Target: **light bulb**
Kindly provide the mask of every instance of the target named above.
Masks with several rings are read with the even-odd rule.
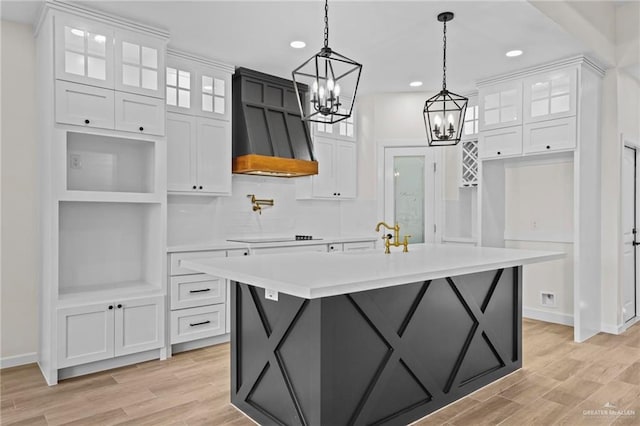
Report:
[[[331,91],[334,89],[334,81],[331,79],[330,78],[327,82],[327,88],[330,92]]]
[[[319,89],[319,97],[323,99],[324,99],[325,95],[325,90],[323,86],[322,85]]]
[[[336,97],[340,95],[340,85],[336,83],[334,89],[334,93]]]
[[[438,127],[440,127],[442,123],[442,120],[440,116],[438,115],[436,115],[434,119],[435,125]]]
[[[313,82],[312,89],[314,93],[317,93],[318,91],[318,84],[317,80],[314,80]]]
[[[452,114],[449,114],[448,117],[448,124],[450,124],[450,125],[454,123],[454,119]]]

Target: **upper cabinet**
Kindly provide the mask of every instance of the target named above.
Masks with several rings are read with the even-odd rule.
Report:
[[[160,98],[164,98],[164,71],[165,45],[164,41],[125,30],[115,30],[115,86],[116,90]]]
[[[107,88],[114,88],[114,30],[104,25],[88,20],[60,14],[56,16],[55,27],[55,75],[57,79],[65,80]]]
[[[231,117],[231,77],[234,69],[226,65],[174,51],[169,51],[167,56],[166,77],[166,100],[167,110],[185,114],[195,115],[229,121]]]
[[[351,141],[356,141],[356,130],[354,118],[356,114],[356,107],[354,107],[351,116],[339,122],[332,124],[317,122],[313,122],[314,136],[330,137]],[[341,107],[339,112],[343,114],[347,112],[347,110]],[[351,101],[347,99],[345,103],[350,105]]]
[[[571,68],[544,73],[524,79],[524,123],[530,123],[572,116],[576,114],[576,89],[577,69]]]
[[[495,129],[522,124],[522,82],[518,80],[483,87],[479,91],[479,130],[482,131]]]

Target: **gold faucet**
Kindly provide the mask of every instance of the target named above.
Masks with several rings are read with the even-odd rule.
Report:
[[[401,244],[403,247],[403,252],[408,252],[408,239],[412,235],[404,235],[402,244],[400,241],[399,232],[400,228],[398,222],[392,227],[384,222],[379,222],[376,226],[375,231],[378,232],[380,231],[380,227],[383,226],[388,229],[394,231],[394,235],[388,234],[382,237],[383,240],[385,240],[385,254],[390,254],[390,246],[399,247]],[[393,242],[389,241],[393,238]]]
[[[273,206],[274,204],[274,200],[272,199],[257,199],[254,194],[248,194],[247,197],[249,197],[252,204],[253,211],[258,211],[260,215],[262,211],[262,206]]]

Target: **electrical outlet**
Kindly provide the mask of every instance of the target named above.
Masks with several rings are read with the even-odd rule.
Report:
[[[556,306],[556,302],[555,293],[551,292],[541,292],[541,305],[543,306],[552,307]]]
[[[265,297],[267,300],[278,301],[278,292],[274,290],[269,289],[265,289]]]
[[[70,168],[73,169],[82,169],[82,165],[81,156],[78,154],[71,154],[70,157]]]

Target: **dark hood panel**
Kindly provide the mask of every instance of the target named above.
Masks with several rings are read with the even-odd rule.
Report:
[[[237,68],[233,78],[233,173],[242,173],[288,177],[317,174],[317,163],[314,157],[308,124],[302,121],[292,81],[243,68]],[[299,85],[299,90],[306,94],[308,89],[305,85]]]

